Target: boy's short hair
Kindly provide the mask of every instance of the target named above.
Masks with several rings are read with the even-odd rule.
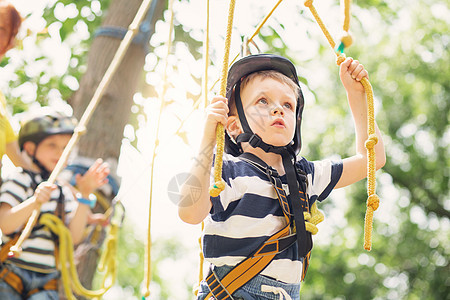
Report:
[[[250,74],[242,79],[241,84],[241,91],[255,78],[260,77],[263,79],[270,78],[278,81],[289,86],[294,92],[296,100],[299,97],[300,87],[287,76],[275,70],[261,70],[263,71],[258,71]],[[230,109],[229,115],[237,115],[237,111],[235,103],[235,93],[234,90],[229,100],[229,111]]]

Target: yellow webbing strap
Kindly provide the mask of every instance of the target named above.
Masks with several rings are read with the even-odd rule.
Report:
[[[216,142],[217,146],[214,167],[214,179],[215,183],[210,187],[209,192],[212,197],[217,197],[220,193],[225,187],[225,183],[222,179],[222,172],[224,145],[224,136],[225,132],[222,124],[218,122],[216,130]],[[235,4],[236,0],[230,0],[227,27],[225,43],[225,50],[222,67],[221,78],[221,82],[219,94],[220,96],[225,97],[226,95],[226,88],[228,71],[229,53],[230,51],[231,37],[233,21]]]
[[[364,238],[364,248],[370,252],[371,248],[373,213],[379,206],[379,198],[376,194],[376,180],[375,173],[376,169],[375,152],[374,147],[378,141],[378,137],[376,136],[375,129],[374,103],[372,86],[367,78],[362,78],[361,83],[365,90],[367,99],[368,131],[367,129],[368,137],[364,146],[367,148],[368,163],[367,161],[367,175],[368,183],[367,192],[368,196],[367,203],[367,207],[365,219]],[[313,0],[305,0],[304,5],[309,8],[319,26],[321,28],[334,52],[337,56],[337,64],[340,65],[345,59],[344,55],[335,51],[335,43],[318,14],[313,5]]]
[[[52,214],[43,214],[40,219],[40,224],[48,227],[52,232],[58,236],[59,242],[59,259],[62,282],[66,296],[69,300],[76,300],[72,292],[85,297],[93,298],[102,297],[115,281],[117,272],[116,263],[117,242],[118,232],[118,226],[112,222],[110,226],[110,230],[105,249],[103,251],[100,261],[99,270],[104,271],[104,277],[102,281],[102,287],[97,290],[88,290],[84,288],[79,280],[74,261],[73,246],[71,235],[69,230],[61,220],[56,216]]]
[[[231,299],[230,295],[231,295],[244,284],[260,273],[273,259],[278,252],[274,251],[263,255],[255,256],[246,259],[237,265],[223,278],[219,281],[215,278],[214,273],[208,276],[206,280],[212,291],[208,293],[205,299],[210,299],[213,292],[215,299]],[[270,237],[266,243],[275,242],[280,238],[287,236],[289,233],[289,224],[282,229],[282,230]]]

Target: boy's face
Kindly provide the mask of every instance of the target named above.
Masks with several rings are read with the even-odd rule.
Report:
[[[252,131],[260,136],[265,143],[275,146],[284,146],[290,143],[294,137],[296,126],[296,110],[297,100],[295,92],[286,84],[273,78],[257,76],[249,82],[241,91],[241,95],[242,103],[247,120]]]
[[[52,135],[46,138],[40,142],[38,146],[35,150],[35,156],[38,161],[49,171],[53,171],[55,167],[71,137],[71,134],[59,134],[57,135]]]

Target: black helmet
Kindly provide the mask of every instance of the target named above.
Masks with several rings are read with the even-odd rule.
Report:
[[[66,116],[58,112],[54,111],[47,111],[41,115],[30,119],[24,122],[21,126],[18,137],[18,140],[21,151],[26,141],[31,141],[37,145],[48,136],[59,134],[73,134],[75,127],[77,123],[73,117]]]
[[[279,72],[291,79],[299,88],[299,93],[297,101],[296,114],[296,130],[290,147],[296,154],[301,150],[301,120],[304,103],[303,97],[295,67],[291,61],[281,56],[270,54],[257,54],[245,57],[234,63],[229,70],[227,81],[226,98],[230,100],[234,90],[237,94],[240,89],[240,83],[243,78],[253,73],[266,70],[274,70]],[[240,135],[245,135],[248,139],[255,136],[248,124],[245,116],[239,94],[235,96],[235,102],[240,121],[243,127],[244,133]],[[235,156],[239,155],[241,151],[240,147],[226,134],[225,137],[225,152],[229,153]],[[256,145],[262,144],[260,140]]]

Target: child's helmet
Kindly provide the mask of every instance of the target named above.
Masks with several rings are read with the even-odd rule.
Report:
[[[290,145],[285,145],[290,147],[297,154],[301,148],[301,120],[304,103],[303,97],[295,67],[291,61],[281,56],[270,54],[258,54],[245,57],[234,63],[229,70],[227,81],[226,98],[230,100],[234,91],[236,106],[241,124],[242,124],[244,133],[239,136],[237,140],[237,145],[226,133],[225,138],[225,151],[235,156],[239,156],[241,149],[239,143],[251,140],[258,136],[253,133],[247,122],[243,109],[239,93],[240,89],[241,80],[252,73],[267,70],[274,70],[279,72],[291,79],[295,84],[299,86],[299,93],[297,101],[296,114],[296,130],[292,141]],[[253,145],[259,146],[264,143],[266,149],[271,147],[261,141]]]
[[[48,111],[43,114],[32,118],[24,122],[21,126],[18,137],[18,140],[21,151],[26,141],[31,141],[37,145],[43,140],[49,136],[59,134],[73,134],[75,128],[77,123],[75,118],[67,116],[55,111]]]

